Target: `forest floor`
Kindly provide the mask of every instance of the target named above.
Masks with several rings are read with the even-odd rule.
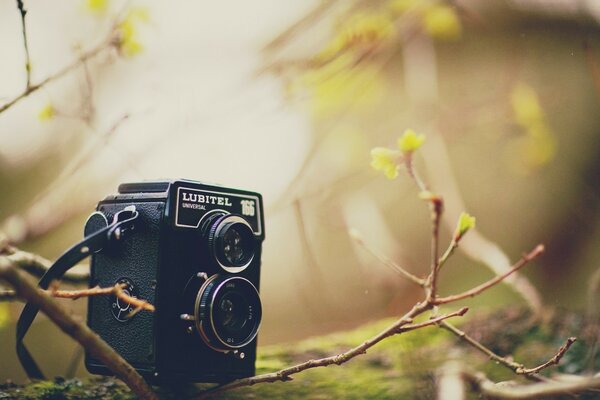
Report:
[[[458,358],[466,365],[484,372],[493,381],[514,380],[515,376],[511,371],[489,360],[483,355],[461,343],[447,331],[434,327],[429,327],[389,338],[370,349],[366,355],[360,356],[341,366],[332,366],[305,371],[295,376],[292,382],[264,383],[223,393],[214,397],[220,399],[394,399],[435,399],[435,375],[449,358]],[[512,308],[494,312],[473,314],[461,324],[461,328],[500,355],[512,354],[515,360],[529,366],[535,366],[549,359],[569,336],[577,336],[578,340],[565,355],[559,366],[545,370],[550,374],[559,372],[577,374],[600,369],[600,351],[591,350],[599,345],[600,335],[597,323],[592,323],[581,315],[570,313],[556,313],[548,323],[542,324],[533,320],[523,309]],[[394,320],[389,319],[368,324],[357,329],[304,340],[294,344],[259,347],[259,357],[257,361],[257,374],[271,372],[313,358],[320,358],[347,350],[382,330]],[[123,384],[112,378],[96,378],[85,380],[57,378],[53,381],[33,382],[24,386],[7,383],[0,385],[0,399],[129,399],[134,397]],[[198,385],[184,387],[166,387],[156,388],[162,399],[191,398],[199,389]],[[598,393],[591,393],[587,398],[598,398]],[[470,392],[469,398],[478,398],[478,394]]]

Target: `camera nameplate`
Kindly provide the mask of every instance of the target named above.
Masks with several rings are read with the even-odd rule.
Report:
[[[261,208],[261,203],[258,196],[235,193],[223,191],[217,191],[193,188],[191,187],[181,186],[177,188],[174,225],[179,228],[190,228],[195,229],[200,226],[203,216],[213,211],[220,210],[233,214],[238,214],[243,216],[249,221],[253,231],[258,236],[262,235]]]

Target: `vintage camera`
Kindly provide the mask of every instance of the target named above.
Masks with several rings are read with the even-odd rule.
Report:
[[[145,377],[155,383],[172,381],[223,382],[255,374],[256,345],[262,310],[258,291],[262,242],[264,238],[263,206],[261,194],[184,180],[121,184],[116,195],[109,196],[100,202],[86,224],[86,235],[106,226],[116,214],[125,209],[135,210],[137,221],[133,230],[115,246],[104,249],[91,257],[91,286],[109,287],[120,282],[128,295],[146,300],[156,306],[156,312],[134,312],[134,307],[116,297],[91,297],[88,304],[88,325]],[[86,366],[91,373],[111,374],[102,362],[87,353]]]

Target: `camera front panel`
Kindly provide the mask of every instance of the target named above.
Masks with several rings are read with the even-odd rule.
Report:
[[[256,355],[256,336],[262,312],[258,293],[262,242],[264,238],[264,225],[261,195],[254,193],[178,180],[170,187],[164,228],[167,233],[163,237],[161,259],[158,278],[157,308],[161,310],[158,315],[157,346],[157,364],[164,379],[183,379],[204,382],[220,382],[253,375]]]

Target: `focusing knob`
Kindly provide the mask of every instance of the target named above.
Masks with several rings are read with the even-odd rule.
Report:
[[[183,323],[186,333],[190,334],[195,331],[194,321],[195,321],[193,306],[198,292],[202,286],[208,279],[208,275],[204,272],[199,272],[190,277],[184,288],[181,303],[181,308],[182,313],[178,317]]]
[[[114,317],[120,322],[125,322],[131,319],[133,316],[132,314],[135,308],[135,307],[130,304],[117,296],[113,294],[110,298],[110,302],[111,312]],[[122,285],[122,292],[133,298],[138,298],[138,290],[131,280],[125,278],[121,278],[115,283]]]

